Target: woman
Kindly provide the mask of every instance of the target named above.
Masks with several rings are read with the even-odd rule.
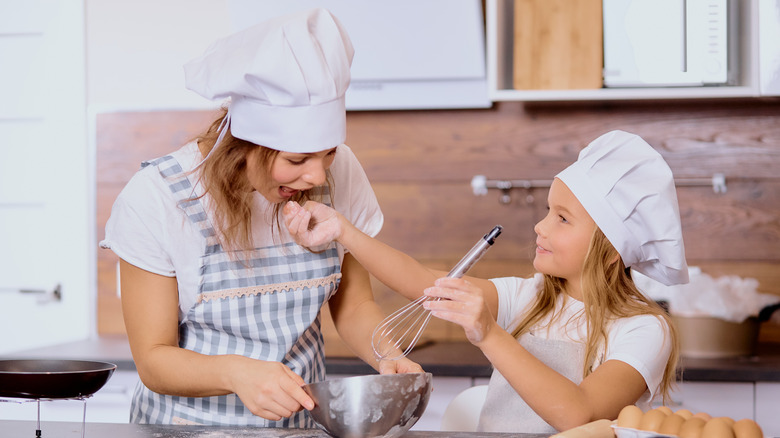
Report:
[[[688,277],[675,187],[671,170],[660,155],[640,137],[615,130],[600,137],[580,152],[579,159],[555,177],[548,195],[548,214],[534,228],[537,235],[534,266],[538,273],[530,278],[441,278],[447,273],[430,270],[406,255],[359,231],[341,214],[321,204],[309,201],[302,207],[291,201],[285,207],[286,223],[296,239],[305,244],[320,244],[334,239],[344,245],[378,279],[411,299],[424,294],[441,300],[428,300],[424,305],[435,316],[462,326],[469,341],[479,348],[495,367],[479,422],[479,430],[497,432],[554,433],[602,418],[615,419],[623,407],[634,403],[647,410],[655,395],[667,396],[675,378],[678,353],[676,333],[667,314],[635,287],[628,267],[667,285],[688,282]]]
[[[187,87],[208,98],[231,98],[228,107],[204,133],[177,151],[144,164],[116,199],[101,246],[119,255],[123,313],[133,356],[141,379],[133,399],[131,421],[164,424],[253,425],[272,427],[312,427],[314,422],[301,409],[313,409],[313,401],[300,386],[324,378],[324,353],[320,322],[322,306],[327,302],[338,332],[355,353],[382,373],[423,371],[410,360],[376,362],[368,337],[383,315],[373,299],[367,272],[340,244],[305,249],[294,242],[279,222],[280,206],[290,200],[316,200],[332,206],[369,235],[377,234],[384,220],[368,180],[353,153],[345,144],[346,120],[344,98],[354,49],[340,23],[325,9],[315,9],[266,21],[215,43],[204,55],[185,65]]]

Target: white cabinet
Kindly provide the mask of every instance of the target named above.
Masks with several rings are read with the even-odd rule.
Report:
[[[780,383],[760,382],[755,383],[755,420],[761,426],[766,437],[775,437],[780,436]]]
[[[461,392],[473,385],[473,379],[469,377],[440,377],[434,376],[432,383],[432,390],[428,404],[425,411],[421,417],[410,430],[429,431],[436,431],[440,430],[442,416],[450,401]]]
[[[765,437],[775,437],[780,436],[780,383],[767,382],[683,382],[673,396],[674,401],[680,404],[675,408],[686,408],[694,412],[705,412],[713,416],[727,416],[736,420],[747,418],[755,420],[762,427]]]
[[[676,99],[755,97],[780,94],[780,83],[771,82],[780,76],[780,41],[776,37],[780,32],[780,0],[746,0],[737,2],[734,46],[731,51],[736,57],[738,79],[734,85],[685,87],[615,88],[557,90],[521,90],[513,89],[512,55],[514,34],[513,15],[514,0],[486,0],[486,20],[487,68],[489,95],[493,101],[544,101]]]
[[[454,377],[446,377],[434,376],[431,395],[429,402],[423,415],[418,421],[410,430],[415,431],[439,431],[441,426],[443,414],[449,404],[458,394],[472,386],[479,385],[486,385],[490,378]]]
[[[750,382],[681,382],[671,396],[676,406],[671,407],[675,410],[685,408],[694,413],[704,412],[714,417],[721,416],[731,417],[736,420],[745,418],[754,419],[754,383]]]

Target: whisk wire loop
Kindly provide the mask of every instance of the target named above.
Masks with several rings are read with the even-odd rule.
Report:
[[[407,355],[418,341],[431,318],[430,312],[422,306],[425,301],[436,301],[440,299],[423,295],[419,298],[398,309],[375,328],[372,337],[372,345],[375,353],[380,359],[393,360],[398,359]]]
[[[423,303],[427,301],[437,301],[442,298],[423,295],[394,312],[382,321],[375,329],[372,335],[372,347],[378,359],[383,360],[397,360],[409,354],[420,338],[432,316],[429,310],[425,308]],[[460,278],[477,262],[492,245],[495,239],[502,232],[502,227],[498,225],[481,239],[477,243],[449,273],[447,277]]]

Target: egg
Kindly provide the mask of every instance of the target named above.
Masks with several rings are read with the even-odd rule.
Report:
[[[640,430],[657,432],[660,428],[663,421],[668,415],[662,410],[656,409],[651,410],[647,412],[643,415],[638,428]]]
[[[693,416],[693,414],[690,410],[686,409],[680,409],[674,412],[678,415],[680,416],[687,420]]]
[[[702,430],[706,422],[705,420],[699,417],[692,417],[686,420],[681,426],[678,434],[679,438],[702,438]]]
[[[729,417],[725,417],[725,416],[723,417],[717,417],[726,422],[729,426],[733,426],[735,424],[735,420]]]
[[[674,414],[673,413],[672,409],[666,406],[659,406],[659,407],[655,409],[662,411],[668,415]]]
[[[734,432],[730,423],[723,417],[716,417],[706,422],[702,430],[702,437],[711,438],[735,438]]]
[[[679,415],[675,414],[671,414],[666,417],[662,422],[658,432],[662,434],[671,435],[678,435],[680,428],[686,419]]]
[[[704,412],[699,412],[697,413],[692,416],[704,419],[705,421],[709,421],[712,418],[711,415]]]
[[[642,418],[643,412],[640,408],[635,405],[627,405],[621,410],[617,419],[617,426],[620,427],[632,428],[634,429],[638,428]]]
[[[759,425],[754,421],[750,419],[742,419],[734,423],[732,427],[736,438],[763,438],[763,432]]]

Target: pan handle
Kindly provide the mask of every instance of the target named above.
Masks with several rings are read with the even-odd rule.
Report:
[[[768,321],[776,310],[780,309],[780,303],[774,303],[776,304],[766,306],[759,311],[758,318],[759,322],[763,322]]]

